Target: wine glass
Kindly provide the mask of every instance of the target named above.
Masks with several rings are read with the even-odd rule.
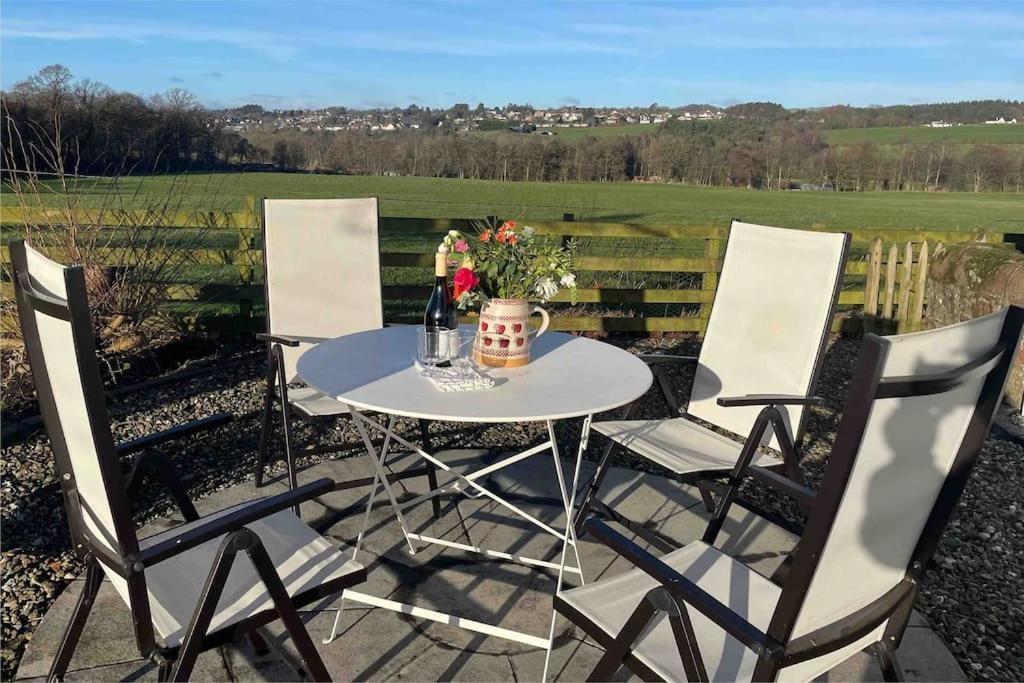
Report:
[[[459,341],[458,330],[450,330],[420,326],[417,331],[417,361],[425,368],[428,373],[437,367],[448,364],[459,355]]]

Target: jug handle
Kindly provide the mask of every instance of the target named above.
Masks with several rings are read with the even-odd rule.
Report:
[[[542,322],[540,327],[535,331],[530,331],[529,338],[531,341],[535,339],[545,332],[548,328],[550,323],[550,317],[546,310],[537,305],[530,305],[529,314],[539,313],[542,317]]]

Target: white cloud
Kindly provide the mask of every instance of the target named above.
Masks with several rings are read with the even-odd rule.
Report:
[[[1011,54],[1024,44],[1024,14],[976,6],[963,9],[952,4],[907,2],[882,4],[754,2],[705,5],[646,6],[633,3],[626,6],[600,5],[593,21],[582,23],[569,21],[565,28],[580,33],[612,37],[621,43],[643,45],[671,45],[677,48],[693,47],[728,50],[845,49],[891,48],[924,49],[987,44]],[[628,23],[619,22],[619,18],[628,18]]]
[[[493,39],[493,35],[470,32],[455,39],[442,28],[386,31],[360,30],[334,30],[322,26],[309,31],[289,32],[284,30],[276,32],[196,25],[183,25],[165,22],[107,22],[101,23],[8,19],[4,21],[3,34],[5,38],[63,41],[115,40],[144,43],[152,40],[165,39],[186,42],[218,43],[263,54],[278,59],[296,58],[306,46],[342,48],[395,53],[487,57],[508,56],[508,45]],[[521,33],[521,44],[528,46],[531,53],[591,53],[626,55],[635,53],[634,49],[598,41],[574,39],[533,31]]]
[[[289,58],[298,54],[298,47],[293,42],[282,40],[278,34],[241,29],[206,27],[198,25],[181,25],[165,22],[105,22],[101,24],[84,22],[64,23],[57,21],[6,19],[3,28],[4,38],[17,38],[64,41],[85,40],[115,40],[133,42],[145,42],[156,39],[169,39],[187,42],[212,42],[225,44],[279,58]]]
[[[862,106],[899,104],[914,100],[921,102],[945,102],[978,99],[1015,99],[1024,89],[1024,79],[1016,81],[964,80],[941,83],[931,83],[877,80],[873,81],[860,80],[788,79],[766,81],[752,80],[707,80],[639,77],[613,79],[618,83],[634,87],[660,87],[673,89],[676,102],[722,102],[722,93],[742,93],[743,101],[773,101],[788,107],[813,107],[843,104]]]

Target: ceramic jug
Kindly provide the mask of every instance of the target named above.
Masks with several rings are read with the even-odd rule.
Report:
[[[490,367],[518,367],[526,365],[530,359],[530,348],[532,341],[545,332],[549,326],[550,320],[548,313],[542,308],[522,299],[493,299],[482,304],[478,332],[474,345],[474,354],[477,362]],[[535,331],[530,329],[529,318],[534,312],[542,316],[541,326]]]

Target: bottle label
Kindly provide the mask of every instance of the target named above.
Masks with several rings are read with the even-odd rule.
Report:
[[[435,255],[435,276],[440,277],[447,277],[447,254],[437,253]]]

